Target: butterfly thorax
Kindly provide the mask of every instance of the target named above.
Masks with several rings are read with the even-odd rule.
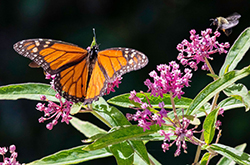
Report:
[[[89,80],[91,75],[92,75],[93,68],[94,68],[97,57],[98,51],[99,51],[99,47],[95,45],[96,46],[94,46],[88,51],[88,55],[87,62],[89,64],[89,68],[88,79]]]

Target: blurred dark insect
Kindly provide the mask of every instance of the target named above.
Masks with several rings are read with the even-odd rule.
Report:
[[[242,16],[236,12],[231,15],[225,18],[220,16],[221,17],[216,17],[215,19],[211,19],[209,20],[214,21],[210,24],[213,25],[217,26],[216,31],[218,31],[218,29],[222,30],[228,37],[232,32],[232,28],[238,24],[239,22],[239,18]]]

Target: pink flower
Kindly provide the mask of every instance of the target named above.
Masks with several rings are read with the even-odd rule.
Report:
[[[215,124],[217,130],[218,129],[219,130],[221,128],[219,128],[222,124],[223,123],[219,120],[217,120]]]
[[[135,90],[131,91],[130,94],[129,99],[135,101],[133,102],[142,103],[141,99],[135,95],[137,94]]]
[[[59,93],[56,93],[55,96],[59,101],[60,103],[60,105],[57,104],[47,99],[45,95],[41,95],[40,98],[43,101],[47,101],[49,105],[45,106],[45,104],[39,103],[36,105],[36,109],[42,112],[44,112],[44,117],[41,117],[38,119],[39,123],[42,123],[53,118],[52,122],[48,123],[46,126],[47,129],[52,130],[54,126],[58,123],[58,120],[61,116],[62,118],[61,122],[66,122],[68,125],[70,120],[73,118],[69,116],[70,114],[71,106],[73,103],[69,101],[65,100],[63,103],[62,98]],[[48,79],[52,79],[51,83],[50,81],[51,87],[51,88],[55,90],[56,91],[53,84],[55,83],[53,83],[55,76],[56,75],[51,75],[48,73],[47,73],[45,78]]]
[[[222,115],[220,116],[224,117],[223,113],[224,115],[224,109],[223,108],[219,108],[219,110],[218,115]]]
[[[44,117],[39,118],[39,123],[43,123],[44,121],[49,120],[53,118],[52,122],[48,123],[46,126],[47,129],[52,130],[53,126],[55,126],[58,122],[58,120],[61,116],[62,118],[61,122],[65,122],[68,124],[69,124],[69,120],[73,117],[68,116],[70,115],[71,106],[73,103],[69,101],[65,100],[63,103],[62,98],[58,93],[57,93],[55,97],[58,99],[59,99],[60,105],[57,104],[47,99],[45,100],[49,103],[48,104],[46,108],[45,104],[39,103],[36,105],[37,109],[38,110],[44,112]],[[43,101],[45,96],[42,96],[41,99]]]
[[[228,42],[224,43],[220,43],[215,39],[221,35],[218,31],[214,32],[214,36],[210,36],[212,33],[212,29],[209,28],[205,30],[207,31],[201,31],[201,36],[198,35],[194,29],[190,31],[190,38],[191,42],[189,42],[185,39],[180,43],[177,46],[177,50],[181,52],[179,54],[177,58],[179,60],[180,60],[181,64],[185,66],[188,65],[195,70],[198,70],[198,66],[197,65],[201,62],[203,62],[202,70],[208,70],[208,68],[206,64],[205,63],[205,58],[209,59],[213,59],[210,55],[218,52],[219,54],[226,53],[228,53],[227,52],[226,48],[230,48],[228,47],[230,46]]]
[[[10,151],[11,155],[10,157],[6,157],[5,154],[7,153],[8,149],[5,147],[0,147],[0,153],[3,157],[3,162],[0,162],[0,165],[21,165],[16,159],[18,155],[16,151],[15,153],[16,148],[15,145],[11,145],[9,148],[9,153]],[[23,163],[22,165],[24,165]]]
[[[161,96],[163,99],[163,94],[170,92],[174,93],[173,94],[173,98],[177,96],[180,100],[181,96],[185,93],[181,90],[184,86],[188,87],[189,85],[190,80],[192,76],[191,70],[186,68],[184,71],[185,75],[183,75],[179,69],[179,65],[174,61],[173,61],[168,64],[170,65],[162,64],[158,65],[156,69],[160,72],[159,76],[156,71],[153,71],[148,74],[154,79],[154,82],[151,82],[148,78],[144,83],[147,87],[148,85],[148,92],[150,91],[152,96]]]
[[[130,95],[130,99],[137,100],[141,101],[140,102],[140,108],[136,108],[137,111],[135,115],[127,113],[126,116],[129,121],[134,120],[134,121],[138,121],[138,126],[142,127],[144,131],[147,129],[149,130],[151,125],[157,124],[160,126],[165,123],[165,120],[163,118],[167,116],[167,112],[163,107],[164,107],[164,103],[160,103],[159,106],[162,106],[162,110],[156,113],[153,113],[149,110],[150,106],[148,103],[143,102],[138,98],[136,97],[136,93],[135,91],[131,91]],[[142,111],[139,110],[141,109]]]
[[[115,92],[114,87],[120,88],[119,87],[120,82],[121,84],[122,77],[117,77],[113,82],[109,82],[108,85],[107,90],[105,94],[106,95],[108,95],[111,91],[114,92]]]
[[[162,130],[158,131],[160,135],[165,137],[162,146],[162,148],[164,152],[167,150],[175,143],[177,147],[177,149],[174,155],[177,156],[179,156],[181,152],[181,148],[183,149],[186,154],[188,152],[186,151],[187,147],[186,140],[196,145],[198,145],[198,143],[194,140],[193,135],[195,127],[191,129],[188,129],[188,128],[190,121],[186,118],[184,117],[181,124],[179,120],[180,125],[177,125],[173,123],[174,128],[175,126],[175,130],[173,129],[169,129],[168,131]],[[170,138],[171,136],[175,136],[176,137],[175,139],[172,143],[168,144],[166,141],[170,142]]]

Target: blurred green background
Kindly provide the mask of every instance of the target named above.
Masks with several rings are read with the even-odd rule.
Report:
[[[123,82],[114,94],[103,97],[107,99],[116,95],[129,92],[134,89],[138,91],[148,89],[143,84],[150,71],[155,69],[157,64],[166,63],[176,59],[178,53],[176,45],[184,39],[188,39],[190,30],[195,28],[198,33],[209,27],[210,23],[209,19],[218,16],[227,16],[236,11],[242,15],[239,25],[234,28],[232,34],[227,38],[223,33],[219,40],[221,42],[229,41],[231,45],[237,37],[250,23],[250,0],[216,0],[212,1],[188,0],[160,0],[156,1],[142,0],[128,0],[124,1],[108,0],[9,0],[0,0],[0,85],[30,82],[40,82],[49,83],[44,77],[42,69],[32,69],[28,67],[30,60],[18,55],[12,48],[13,44],[23,39],[36,38],[50,38],[73,43],[85,48],[90,45],[93,36],[92,28],[96,28],[97,40],[101,49],[120,46],[134,48],[145,53],[149,59],[149,64],[141,70],[127,74],[123,78]],[[8,146],[14,143],[17,147],[19,162],[26,163],[56,152],[60,150],[82,145],[81,140],[85,138],[70,125],[58,123],[51,132],[45,128],[45,124],[38,124],[38,118],[43,114],[35,109],[37,101],[19,100],[17,101],[0,101],[0,146]],[[241,109],[224,113],[224,118],[220,117],[223,131],[220,143],[232,146],[236,146],[245,142],[250,143],[250,114]],[[188,143],[188,154],[183,153],[178,157],[174,159],[175,145],[170,151],[163,153],[161,147],[162,142],[151,142],[146,145],[149,152],[163,164],[191,164],[194,158],[196,147]],[[213,80],[206,76],[207,72],[201,71],[195,71],[190,88],[184,89],[186,97],[194,98],[197,93],[207,84]],[[214,59],[211,63],[216,73],[218,73],[226,55],[213,55]],[[108,128],[90,114],[78,115],[81,119],[93,122],[105,129]],[[114,157],[91,161],[83,164],[116,164]],[[249,52],[237,68],[240,69],[250,63]],[[249,76],[241,81],[250,89]],[[246,152],[250,153],[250,147],[247,145]],[[126,113],[126,109],[121,110]]]

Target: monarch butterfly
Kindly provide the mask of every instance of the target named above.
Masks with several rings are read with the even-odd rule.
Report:
[[[134,70],[137,70],[147,65],[148,59],[144,54],[134,49],[117,47],[115,48],[111,48],[100,51],[98,45],[94,45],[89,49],[87,50],[70,43],[49,39],[29,39],[17,42],[13,47],[15,51],[25,57],[29,58],[38,65],[42,67],[45,71],[52,75],[55,75],[54,86],[57,92],[67,100],[77,103],[78,102],[83,102],[83,104],[89,104],[104,94],[107,88],[107,84],[114,81],[117,77]]]

